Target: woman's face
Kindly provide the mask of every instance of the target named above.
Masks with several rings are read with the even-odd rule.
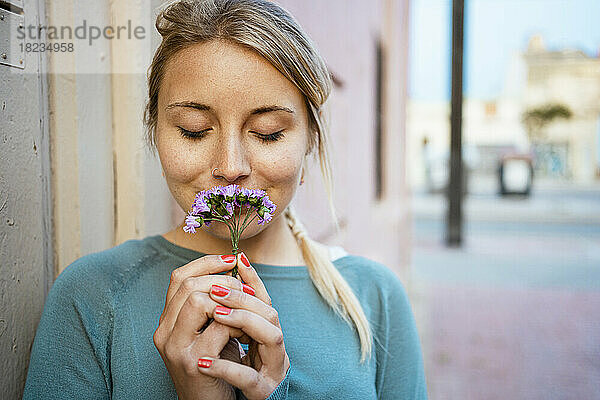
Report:
[[[309,130],[307,112],[301,92],[265,59],[252,51],[226,41],[215,40],[191,46],[173,56],[167,63],[158,98],[158,114],[156,138],[158,152],[168,186],[173,196],[184,211],[190,211],[196,192],[218,186],[226,186],[233,183],[252,189],[264,189],[277,207],[270,224],[258,225],[256,219],[244,232],[242,238],[251,237],[274,223],[291,201],[298,185],[305,155],[307,151]],[[210,226],[201,228],[215,236],[228,240],[230,233],[225,224],[213,222]],[[210,174],[216,167],[215,176],[224,178],[218,179]]]

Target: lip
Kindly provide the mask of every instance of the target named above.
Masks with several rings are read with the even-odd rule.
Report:
[[[223,185],[216,185],[203,189],[201,188],[195,189],[196,193],[198,193],[202,191],[206,191],[216,187],[224,188],[230,185],[221,186]],[[261,190],[268,193],[267,189],[261,188],[255,188],[239,185],[238,186],[248,189],[253,190]]]

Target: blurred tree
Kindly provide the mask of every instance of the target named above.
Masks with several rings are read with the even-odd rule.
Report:
[[[556,119],[570,119],[574,113],[565,105],[557,103],[550,103],[541,106],[530,108],[523,113],[522,117],[522,121],[525,126],[531,142],[537,142],[545,138],[544,128]]]

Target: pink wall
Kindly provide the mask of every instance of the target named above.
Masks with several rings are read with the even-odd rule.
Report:
[[[342,234],[336,237],[327,234],[333,232],[328,212],[326,196],[316,162],[305,185],[300,187],[296,198],[299,212],[312,237],[327,243],[342,245],[349,252],[374,259],[403,274],[407,271],[409,261],[410,223],[404,168],[405,107],[406,87],[408,0],[369,1],[351,0],[280,0],[280,4],[291,12],[316,43],[333,74],[344,82],[342,87],[335,87],[330,100],[331,128],[330,132],[336,202],[339,215],[348,222]],[[376,42],[378,35],[382,36],[387,61],[383,82],[385,101],[383,121],[385,150],[384,159],[384,199],[380,202],[375,200],[375,164]]]

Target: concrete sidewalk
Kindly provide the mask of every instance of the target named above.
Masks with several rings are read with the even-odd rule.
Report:
[[[535,182],[530,196],[508,196],[502,197],[496,194],[497,184],[494,177],[486,176],[473,176],[470,181],[468,194],[464,197],[463,212],[466,220],[477,221],[513,221],[573,223],[590,224],[600,224],[600,182],[585,185],[581,185],[573,183],[542,180]],[[416,219],[444,219],[447,211],[446,194],[429,194],[419,190],[415,190],[412,197],[411,208]]]
[[[448,248],[443,243],[444,222],[430,214],[415,216],[410,285],[411,300],[423,346],[426,373],[430,399],[528,399],[600,399],[600,261],[600,225],[592,223],[581,214],[582,220],[549,223],[544,214],[538,212],[539,219],[520,219],[519,215],[503,214],[506,218],[502,220],[495,210],[488,210],[487,214],[495,214],[492,219],[483,212],[478,219],[466,221],[464,244],[461,248]]]
[[[485,287],[475,285],[423,284],[416,289],[420,296],[426,299],[426,320],[421,317],[418,327],[422,341],[429,396],[431,400],[449,399],[497,400],[600,399],[600,319],[597,314],[600,309],[600,292],[557,289]]]

